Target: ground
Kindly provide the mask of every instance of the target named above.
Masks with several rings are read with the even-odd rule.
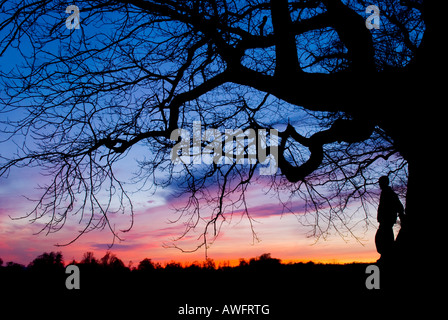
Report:
[[[409,295],[398,287],[400,283],[390,271],[380,267],[380,289],[368,289],[365,282],[371,273],[366,273],[367,264],[327,265],[323,264],[303,263],[285,265],[275,262],[254,264],[231,268],[177,267],[142,270],[130,270],[123,266],[112,268],[80,264],[80,289],[67,290],[65,283],[70,274],[66,274],[62,269],[55,272],[44,270],[30,270],[22,268],[1,267],[2,295],[12,302],[21,305],[34,305],[40,310],[59,310],[63,313],[68,312],[75,312],[81,315],[96,315],[103,316],[109,314],[114,318],[121,315],[151,319],[155,315],[164,319],[286,319],[311,317],[319,319],[328,316],[363,318],[367,316],[381,315],[384,310],[396,310]]]

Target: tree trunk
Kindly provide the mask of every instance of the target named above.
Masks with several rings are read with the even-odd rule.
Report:
[[[420,105],[418,109],[414,108],[409,111],[415,113],[408,130],[403,130],[403,139],[407,140],[406,158],[408,162],[409,173],[405,206],[406,218],[403,222],[396,241],[396,253],[398,272],[402,277],[402,285],[404,289],[414,293],[418,290],[429,290],[431,286],[440,281],[441,271],[437,270],[442,258],[442,250],[438,250],[442,245],[441,235],[446,232],[444,222],[448,211],[441,191],[443,186],[446,169],[443,162],[445,154],[442,137],[440,132],[442,116],[427,111],[424,105]],[[434,106],[434,99],[429,98],[428,104]]]
[[[424,1],[424,15],[426,27],[426,31],[414,60],[406,70],[408,81],[405,85],[399,87],[399,94],[403,97],[401,101],[402,109],[395,121],[400,121],[396,135],[398,143],[397,148],[408,162],[409,177],[407,189],[406,206],[407,219],[403,224],[399,234],[398,245],[401,256],[406,260],[422,267],[430,264],[435,265],[441,258],[441,251],[436,249],[442,245],[441,235],[446,232],[444,222],[448,212],[442,193],[446,175],[446,169],[443,161],[446,155],[445,124],[446,111],[444,106],[446,99],[445,71],[446,67],[442,40],[446,31],[444,13],[440,8],[440,3],[433,1]]]

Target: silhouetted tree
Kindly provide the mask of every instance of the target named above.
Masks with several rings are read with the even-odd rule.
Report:
[[[116,271],[119,270],[124,271],[122,270],[127,269],[122,260],[121,260],[114,254],[109,251],[107,251],[105,255],[100,259],[100,264],[105,268]]]
[[[140,271],[151,271],[155,270],[155,267],[151,260],[152,259],[146,258],[141,261],[140,262],[137,269]]]
[[[182,265],[180,263],[173,261],[171,261],[165,265],[164,270],[169,271],[178,271],[183,269]]]
[[[239,261],[239,266],[240,268],[244,268],[248,266],[250,264],[243,258],[242,257]]]
[[[249,261],[249,266],[258,269],[270,269],[279,267],[281,264],[281,260],[276,258],[272,258],[270,253],[265,253],[255,258],[251,258]]]
[[[83,215],[84,231],[108,227],[115,237],[120,237],[108,218],[112,212],[132,211],[131,200],[115,170],[116,165],[133,148],[144,147],[148,150],[137,174],[142,185],[163,186],[176,182],[181,192],[188,191],[190,196],[181,213],[186,225],[185,234],[199,225],[197,221],[206,221],[200,248],[217,235],[222,221],[239,206],[252,222],[244,192],[258,177],[260,162],[242,167],[235,164],[173,165],[169,154],[174,144],[169,136],[177,128],[190,128],[193,120],[201,120],[203,129],[248,128],[279,128],[278,165],[281,171],[261,183],[268,183],[286,206],[285,194],[305,199],[307,203],[305,221],[317,237],[335,228],[341,235],[350,234],[359,220],[352,221],[344,209],[354,201],[365,207],[370,202],[379,175],[388,174],[394,184],[407,185],[406,204],[407,222],[402,226],[403,240],[410,248],[421,242],[420,232],[429,214],[443,210],[435,205],[433,190],[440,178],[434,163],[443,158],[440,140],[444,118],[436,108],[444,101],[441,77],[437,75],[444,60],[441,48],[445,19],[437,1],[419,0],[390,0],[378,2],[381,16],[380,29],[366,29],[366,7],[372,3],[362,0],[308,0],[198,1],[121,0],[115,1],[83,1],[81,6],[81,28],[69,30],[65,27],[67,1],[2,2],[0,13],[0,55],[13,54],[17,65],[1,69],[1,142],[14,142],[16,150],[2,153],[1,175],[7,175],[11,167],[37,166],[46,169],[51,178],[30,217],[46,220],[44,229],[51,233],[62,228],[68,215]],[[216,203],[211,212],[200,211],[201,203]],[[369,226],[367,212],[364,218]]]
[[[185,270],[198,272],[202,270],[201,265],[200,266],[199,262],[195,261],[189,265],[184,268],[187,269]]]
[[[215,270],[216,268],[216,264],[213,259],[208,258],[203,262],[202,267],[203,269],[210,270]]]
[[[64,267],[63,256],[61,252],[51,252],[49,253],[45,252],[36,258],[28,265],[28,269],[37,271],[52,272],[59,272],[63,271]]]
[[[96,258],[94,257],[94,253],[92,252],[85,252],[81,261],[82,264],[87,264],[94,265],[98,264],[98,262]]]
[[[12,261],[8,261],[10,262],[7,262],[5,267],[8,271],[13,272],[22,272],[26,269],[24,265],[22,264],[16,263]]]

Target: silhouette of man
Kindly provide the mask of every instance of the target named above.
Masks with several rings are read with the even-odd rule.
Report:
[[[402,222],[404,215],[404,208],[397,195],[389,185],[389,179],[386,175],[379,178],[379,185],[382,191],[378,208],[377,219],[379,226],[375,238],[375,242],[377,250],[381,255],[380,261],[388,260],[392,252],[394,244],[394,238],[393,227],[397,220],[397,213]]]

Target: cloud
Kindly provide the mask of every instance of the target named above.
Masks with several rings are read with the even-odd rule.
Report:
[[[114,244],[113,243],[112,248],[110,243],[94,243],[89,246],[94,250],[105,251],[109,250],[112,251],[127,252],[131,251],[148,249],[153,248],[160,247],[160,246],[153,243],[152,244],[146,243],[124,244]]]
[[[262,204],[257,206],[253,206],[248,209],[250,216],[254,218],[265,218],[275,216],[280,216],[284,214],[287,214],[292,212],[296,214],[300,214],[304,212],[305,206],[304,201],[297,201],[286,207],[279,203],[272,203]]]

